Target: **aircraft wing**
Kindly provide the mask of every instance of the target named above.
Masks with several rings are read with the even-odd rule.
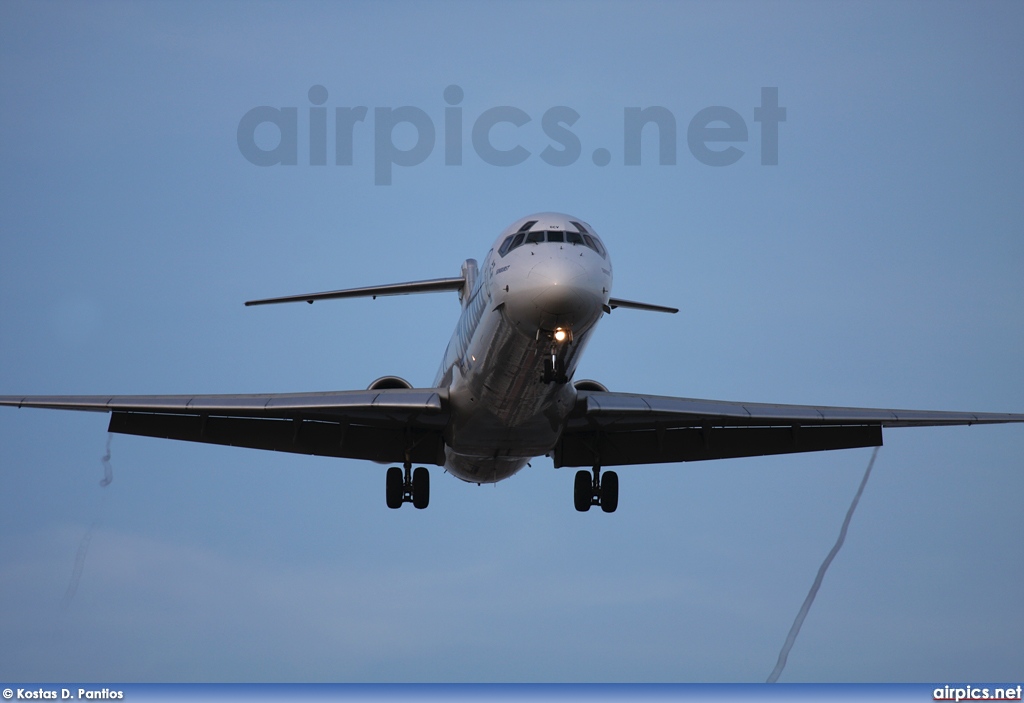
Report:
[[[112,432],[306,454],[400,463],[406,461],[444,465],[444,445],[442,433],[448,419],[447,388],[397,389],[280,394],[220,395],[46,396],[0,396],[0,406],[10,406],[104,412],[112,413],[108,429]]]
[[[689,461],[806,452],[882,445],[882,427],[940,426],[1024,422],[1024,414],[978,413],[766,404],[694,399],[581,390],[565,429],[553,452],[555,466],[606,466]]]

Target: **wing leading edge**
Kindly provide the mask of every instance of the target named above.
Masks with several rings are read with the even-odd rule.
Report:
[[[6,406],[110,412],[110,432],[316,455],[401,463],[406,461],[444,465],[443,429],[448,421],[447,388],[429,388],[277,394],[222,395],[50,396],[0,396],[0,406]]]
[[[552,455],[556,466],[603,466],[690,461],[877,446],[882,446],[882,427],[941,426],[1024,422],[1024,414],[976,413],[789,405],[719,401],[581,390],[569,421]]]

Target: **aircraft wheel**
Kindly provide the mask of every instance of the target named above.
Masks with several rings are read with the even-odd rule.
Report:
[[[427,507],[429,503],[430,481],[429,469],[423,467],[417,467],[413,474],[413,506],[418,509],[423,509]]]
[[[600,502],[602,510],[607,513],[611,513],[615,511],[617,507],[618,501],[619,484],[617,474],[612,471],[604,473],[601,479],[600,496]]]
[[[574,489],[574,501],[575,509],[580,512],[585,512],[590,509],[592,501],[592,485],[590,472],[585,470],[580,470],[575,474]]]
[[[397,509],[402,506],[404,494],[404,477],[402,469],[398,467],[392,467],[388,469],[386,476],[386,502],[388,507],[392,509]]]

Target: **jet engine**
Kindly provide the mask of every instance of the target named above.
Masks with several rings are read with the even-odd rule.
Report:
[[[413,385],[401,377],[393,376],[384,376],[375,380],[368,386],[368,390],[401,389],[412,389]]]

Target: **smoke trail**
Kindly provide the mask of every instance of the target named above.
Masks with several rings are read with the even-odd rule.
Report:
[[[62,612],[68,608],[76,593],[84,568],[86,558],[94,530],[100,523],[106,496],[104,492],[97,518],[90,525],[78,546],[70,581],[60,605]],[[99,482],[100,486],[106,488],[113,481],[113,473],[111,461],[111,448],[112,434],[108,434],[105,453],[101,458],[101,462],[104,468],[104,478]]]
[[[848,510],[844,520],[837,540],[820,567],[813,583],[798,613],[781,650],[775,667],[767,679],[765,683],[775,683],[785,667],[789,653],[792,647],[819,589],[826,571],[845,541],[846,534],[853,515],[867,482],[879,449],[876,445],[872,454],[861,482]]]
[[[100,482],[100,487],[107,487],[113,481],[113,475],[112,466],[110,461],[111,457],[111,444],[113,433],[108,433],[106,445],[106,451],[104,455],[101,459],[104,469],[104,477]]]
[[[62,611],[67,610],[77,590],[84,568],[86,558],[93,531],[99,522],[99,518],[91,524],[80,543],[76,552],[75,561],[70,581],[60,605]]]

